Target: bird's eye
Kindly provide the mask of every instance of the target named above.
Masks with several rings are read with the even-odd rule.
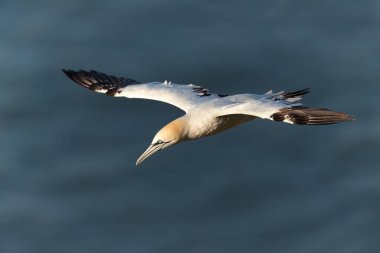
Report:
[[[162,144],[164,142],[161,140],[159,140],[155,143],[158,144]]]

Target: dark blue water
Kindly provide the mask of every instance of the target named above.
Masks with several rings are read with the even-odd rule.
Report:
[[[353,1],[307,0],[223,1],[139,1],[2,1],[0,8],[0,253],[82,252],[309,252],[380,252],[380,118],[380,2],[375,0]],[[325,107],[350,113],[357,118],[355,122],[323,127],[303,127],[258,120],[219,135],[197,141],[185,143],[159,153],[136,168],[134,162],[161,127],[183,113],[170,105],[150,101],[118,99],[96,94],[75,85],[60,72],[61,68],[92,69],[145,81],[169,79],[179,83],[196,83],[221,94],[229,94],[246,92],[261,93],[270,90],[290,90],[311,87],[312,93],[303,100],[308,106]]]

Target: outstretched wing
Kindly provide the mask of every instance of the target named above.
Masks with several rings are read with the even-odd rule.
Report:
[[[202,87],[191,84],[187,85],[176,84],[169,82],[156,82],[142,83],[133,79],[117,77],[98,72],[93,70],[89,71],[83,71],[63,70],[64,73],[72,80],[80,85],[93,91],[106,94],[110,96],[147,99],[160,101],[171,104],[185,111],[185,112],[196,105],[211,99],[224,96],[224,95],[211,94],[208,90]]]
[[[320,125],[333,124],[353,120],[353,117],[345,113],[332,111],[324,108],[308,108],[297,102],[302,99],[302,95],[307,94],[310,89],[305,89],[293,92],[285,92],[273,93],[270,91],[263,95],[241,95],[231,96],[230,101],[233,102],[229,105],[225,106],[220,115],[223,116],[234,114],[239,114],[250,115],[258,117],[292,124],[307,125]]]

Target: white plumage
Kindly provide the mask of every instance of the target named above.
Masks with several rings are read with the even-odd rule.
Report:
[[[282,92],[274,93],[270,91],[262,95],[252,94],[224,95],[213,94],[203,87],[191,84],[183,85],[170,82],[157,82],[141,83],[132,79],[120,78],[95,71],[82,71],[63,70],[69,78],[82,86],[97,92],[117,97],[137,98],[155,100],[171,104],[183,110],[185,115],[171,122],[165,126],[157,133],[148,149],[143,153],[137,161],[137,165],[153,154],[162,149],[186,140],[193,140],[221,132],[256,118],[261,118],[293,124],[310,125],[319,125],[332,124],[352,120],[352,117],[344,113],[336,112],[325,109],[311,109],[303,106],[298,102],[304,94],[309,93],[309,88],[293,92]]]

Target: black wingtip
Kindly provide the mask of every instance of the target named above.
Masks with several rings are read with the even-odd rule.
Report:
[[[72,71],[70,70],[65,69],[61,69],[66,76],[70,78],[71,74]]]
[[[301,125],[324,125],[333,124],[355,120],[351,115],[341,112],[337,112],[329,110],[330,109],[320,108],[316,109],[312,108],[305,108],[293,107],[295,108],[283,109],[278,112],[272,115],[271,118],[275,121],[281,121]]]
[[[94,84],[90,82],[89,81],[86,74],[87,72],[81,70],[77,72],[69,69],[62,69],[62,70],[68,78],[75,82],[76,83],[86,88],[92,89],[91,88],[91,86]]]
[[[67,75],[68,75],[73,72],[73,70],[67,69],[60,69]]]
[[[74,79],[75,71],[68,69],[61,69],[67,77],[68,77],[75,82],[78,82]]]
[[[63,69],[60,70],[67,76],[69,76],[69,70]]]
[[[86,71],[83,70],[75,71],[68,69],[61,69],[66,75],[71,80],[80,85],[91,90],[102,93],[106,93],[107,95],[114,96],[118,93],[120,93],[122,88],[132,84],[137,84],[141,83],[132,79],[116,77],[117,76],[108,75],[94,70]]]

